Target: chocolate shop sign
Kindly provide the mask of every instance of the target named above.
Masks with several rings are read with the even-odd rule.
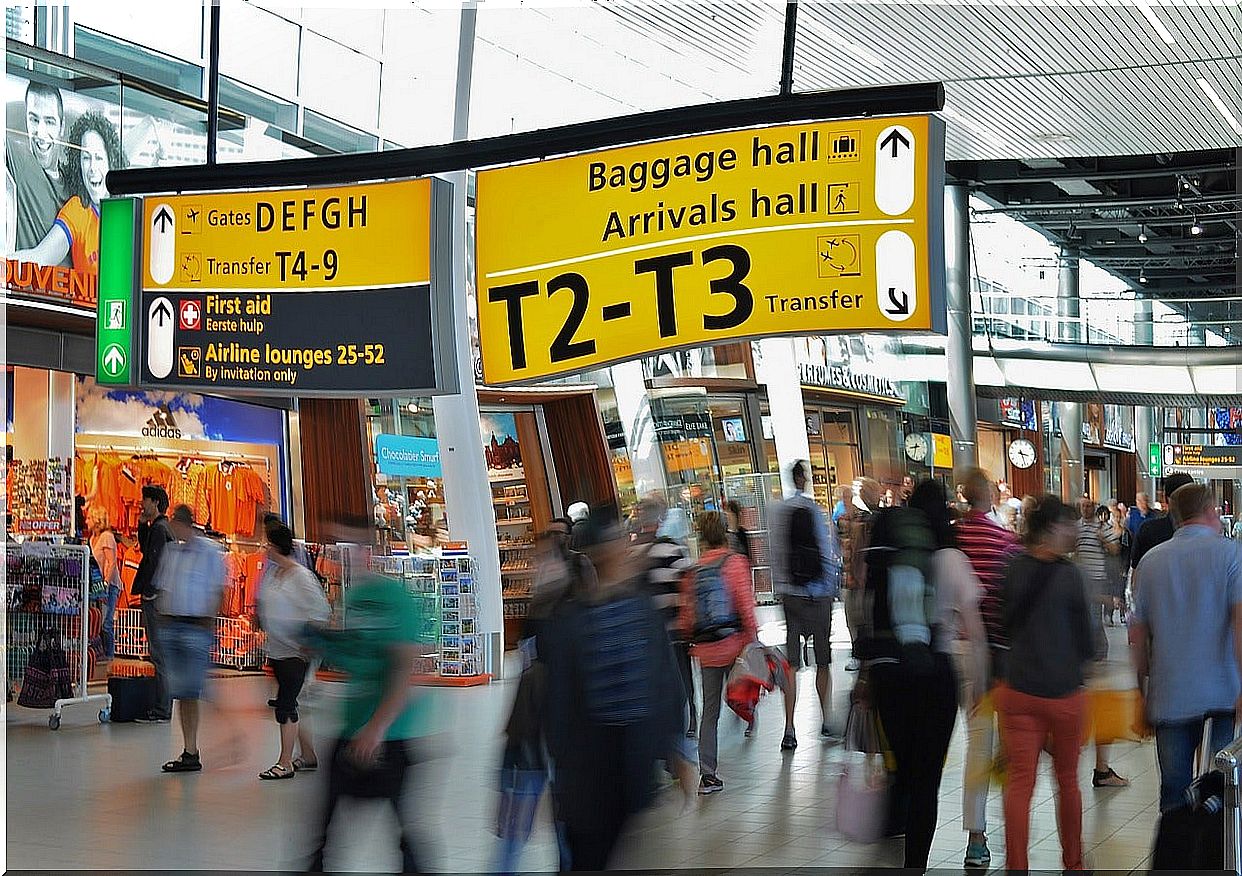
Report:
[[[800,374],[802,385],[833,389],[891,399],[904,402],[905,398],[894,381],[872,374],[854,372],[849,367],[840,365],[822,365],[807,363],[800,363]]]

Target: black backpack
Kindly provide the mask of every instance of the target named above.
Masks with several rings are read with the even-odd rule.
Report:
[[[818,540],[813,512],[805,507],[799,506],[794,508],[791,514],[788,528],[790,580],[795,587],[806,588],[811,582],[822,579],[825,573],[822,554]]]

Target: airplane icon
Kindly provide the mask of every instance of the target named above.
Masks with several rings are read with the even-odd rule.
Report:
[[[202,211],[202,207],[200,203],[182,204],[181,211],[181,222],[177,223],[181,234],[192,234],[199,233],[201,229],[200,219]]]

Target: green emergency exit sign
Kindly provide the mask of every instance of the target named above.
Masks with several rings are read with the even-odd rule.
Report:
[[[1159,479],[1162,475],[1162,453],[1161,444],[1153,442],[1149,444],[1148,455],[1148,476],[1154,479]]]
[[[108,385],[132,385],[135,365],[133,358],[135,348],[133,330],[136,275],[135,245],[138,202],[132,198],[108,198],[101,203],[100,251],[97,324],[96,382]]]

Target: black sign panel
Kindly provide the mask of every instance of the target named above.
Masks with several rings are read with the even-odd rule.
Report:
[[[437,382],[430,285],[417,286],[357,291],[287,292],[143,292],[140,321],[143,331],[142,381],[150,387],[166,386],[203,391],[226,389],[237,392],[338,395],[388,394],[410,386],[431,387]]]

